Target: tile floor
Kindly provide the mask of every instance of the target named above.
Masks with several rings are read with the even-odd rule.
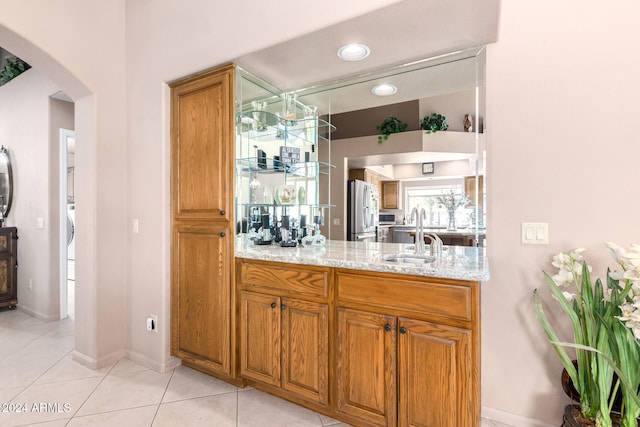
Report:
[[[251,388],[240,389],[183,366],[162,374],[125,359],[99,370],[92,370],[72,360],[74,324],[72,319],[47,323],[34,318],[18,310],[10,311],[3,307],[0,311],[0,426],[30,426],[49,427],[104,426],[133,427],[146,426],[271,427],[299,427],[346,426],[346,424]],[[480,427],[510,427],[484,418]]]

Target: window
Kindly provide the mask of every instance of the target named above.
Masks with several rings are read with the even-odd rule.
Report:
[[[445,207],[441,206],[437,200],[436,197],[453,191],[455,195],[464,195],[464,191],[463,184],[453,184],[436,186],[407,188],[405,193],[406,207],[407,208],[406,215],[407,221],[411,220],[410,215],[414,207],[424,208],[426,212],[426,218],[425,227],[446,227],[448,224],[448,213]],[[467,207],[456,210],[456,224],[460,227],[466,227],[471,225],[471,217],[473,210],[470,203]]]

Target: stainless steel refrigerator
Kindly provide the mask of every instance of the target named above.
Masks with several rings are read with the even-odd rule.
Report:
[[[376,230],[379,219],[379,194],[377,189],[374,185],[358,180],[349,180],[347,186],[347,240],[352,241],[376,241]]]

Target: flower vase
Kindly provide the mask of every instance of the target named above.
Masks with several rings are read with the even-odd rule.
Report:
[[[449,219],[448,217],[448,222],[447,231],[455,231],[457,230],[455,214],[455,211],[449,211],[448,213]]]

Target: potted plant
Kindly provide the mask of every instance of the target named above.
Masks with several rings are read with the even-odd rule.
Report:
[[[553,295],[567,315],[573,329],[574,343],[563,342],[559,339],[544,312],[538,291],[534,290],[534,305],[538,319],[579,395],[579,416],[572,416],[569,406],[565,412],[565,426],[581,426],[594,425],[602,427],[618,426],[625,427],[637,427],[640,413],[640,400],[638,393],[640,382],[640,245],[634,245],[626,250],[612,243],[606,243],[622,271],[607,271],[605,284],[599,279],[592,283],[590,275],[592,269],[583,259],[584,248],[557,255],[553,258],[552,265],[560,270],[553,276],[543,273]],[[613,403],[619,389],[622,397],[619,414],[613,411]],[[566,348],[575,348],[576,360],[571,360]]]
[[[383,140],[387,140],[389,135],[392,133],[398,133],[402,132],[406,129],[408,125],[404,122],[394,116],[389,116],[379,125],[377,126],[377,130],[384,134],[378,137],[378,143],[382,143]]]
[[[3,85],[7,83],[11,80],[30,68],[30,65],[26,63],[20,59],[16,57],[7,57],[4,62],[3,66],[0,70],[0,85]]]
[[[439,131],[444,131],[448,129],[448,125],[446,121],[446,117],[440,114],[436,113],[431,113],[433,114],[425,116],[420,123],[420,128],[426,131],[427,134],[432,133]]]

